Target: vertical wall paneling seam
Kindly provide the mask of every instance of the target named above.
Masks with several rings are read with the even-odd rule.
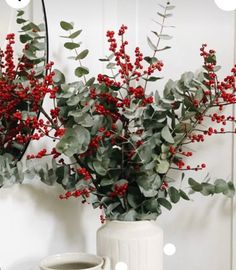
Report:
[[[139,43],[139,0],[136,0],[135,3],[135,46],[137,47]]]
[[[108,50],[107,42],[106,33],[107,30],[113,30],[116,32],[117,32],[118,26],[118,1],[120,0],[103,0],[103,56],[102,58],[106,57],[104,56],[108,56],[112,53]],[[107,63],[105,62],[103,62],[103,73],[108,73],[109,77],[111,75],[111,71],[108,71],[106,68]]]
[[[139,43],[139,0],[136,0],[135,3],[135,46],[138,47]]]
[[[28,7],[30,21],[33,21],[34,17],[34,4],[33,3],[35,2],[31,1]]]
[[[105,44],[106,40],[105,35],[106,30],[105,27],[106,27],[105,25],[105,21],[106,11],[105,13],[106,5],[105,0],[102,0],[102,7],[103,5],[102,12],[102,24],[103,32],[102,30],[103,38],[102,50],[103,56],[102,54],[101,58],[104,58],[105,54]],[[105,70],[104,66],[105,66],[103,63],[102,68],[102,74],[106,73],[105,72]]]
[[[230,248],[231,252],[230,257],[231,262],[230,267],[231,265],[231,270],[235,270],[236,268],[236,258],[234,252],[234,245],[236,244],[234,235],[236,232],[234,226],[234,220],[236,217],[234,213],[234,204],[235,198],[232,198],[231,201],[231,221],[230,225],[231,235],[230,243],[231,247]],[[234,166],[236,165],[235,154],[235,136],[236,135],[232,134],[232,160],[231,173],[232,181],[236,182],[234,178],[235,176],[235,170]],[[236,62],[236,9],[234,12],[234,58],[233,56],[234,61],[233,64],[235,64]],[[234,104],[232,111],[234,117],[235,115],[235,110],[236,108]],[[233,131],[235,128],[235,124],[233,121],[232,128],[233,126]]]
[[[15,9],[11,8],[10,17],[9,25],[8,26],[8,30],[7,34],[12,32],[12,26],[15,16]]]

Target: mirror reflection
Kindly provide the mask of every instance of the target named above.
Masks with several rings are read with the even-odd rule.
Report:
[[[0,56],[1,60],[0,75],[0,155],[7,158],[12,166],[22,157],[32,137],[34,127],[31,120],[38,116],[38,106],[42,101],[44,97],[40,97],[37,106],[32,98],[32,91],[35,91],[35,88],[40,86],[42,79],[45,74],[45,64],[47,61],[47,40],[45,28],[45,19],[46,17],[44,9],[43,1],[37,1],[37,14],[34,14],[34,9],[32,3],[28,5],[22,10],[18,10],[12,7],[4,1],[0,1],[0,8],[1,23],[0,32],[0,44],[1,52]]]

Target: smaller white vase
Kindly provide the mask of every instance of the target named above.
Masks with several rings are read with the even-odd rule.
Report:
[[[127,264],[129,270],[163,270],[163,232],[161,228],[157,226],[156,222],[152,221],[135,221],[131,222],[119,221],[107,221],[97,232],[97,254],[100,256],[108,256],[111,260],[111,270],[115,270],[115,265],[119,262],[123,262]]]

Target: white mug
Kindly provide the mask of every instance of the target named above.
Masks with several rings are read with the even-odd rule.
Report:
[[[65,253],[49,256],[41,260],[40,265],[40,269],[43,270],[110,270],[110,259],[106,257],[101,257],[94,255],[85,253],[81,253],[78,252],[74,253]]]

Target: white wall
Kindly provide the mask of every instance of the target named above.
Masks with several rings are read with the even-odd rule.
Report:
[[[63,191],[58,187],[46,187],[38,181],[32,181],[28,178],[27,185],[17,186],[7,190],[0,190],[0,268],[8,270],[29,269],[35,266],[41,257],[54,253],[76,250],[95,252],[95,233],[99,225],[99,211],[94,211],[88,206],[83,206],[74,200],[66,201],[58,201],[58,195]],[[77,27],[83,29],[82,39],[84,48],[89,48],[90,56],[86,63],[90,68],[92,75],[104,71],[102,64],[96,60],[106,54],[105,33],[107,29],[116,29],[123,23],[129,26],[128,34],[130,41],[130,46],[140,45],[144,52],[148,54],[148,48],[146,44],[146,35],[156,26],[151,19],[156,17],[156,10],[160,1],[152,0],[86,0],[45,0],[48,14],[50,35],[50,57],[57,63],[57,67],[64,70],[72,78],[70,71],[72,65],[70,61],[65,60],[67,55],[63,47],[63,41],[58,37],[63,33],[60,29],[59,24],[60,20],[74,21]],[[182,202],[173,208],[172,212],[165,211],[158,221],[165,231],[165,241],[174,243],[177,248],[176,256],[165,258],[165,270],[175,269],[208,270],[231,270],[236,269],[236,262],[231,266],[233,203],[229,200],[219,196],[212,198],[203,198],[199,196],[193,196],[194,202]],[[166,79],[154,86],[152,90],[161,90],[164,83],[169,78],[177,79],[183,71],[199,69],[201,62],[199,54],[199,48],[204,41],[217,51],[219,63],[223,66],[221,75],[227,74],[233,64],[234,44],[234,12],[223,12],[216,7],[213,0],[175,0],[176,9],[170,23],[177,27],[169,32],[175,37],[171,42],[173,49],[159,56],[165,61],[165,67],[163,75]],[[203,173],[192,175],[201,180],[209,170],[213,178],[217,177],[226,179],[230,179],[233,171],[232,156],[232,136],[210,138],[203,144],[195,146],[196,153],[193,162],[203,161],[207,163],[207,170]],[[37,150],[35,146],[27,151]],[[236,246],[235,232],[233,241]]]

